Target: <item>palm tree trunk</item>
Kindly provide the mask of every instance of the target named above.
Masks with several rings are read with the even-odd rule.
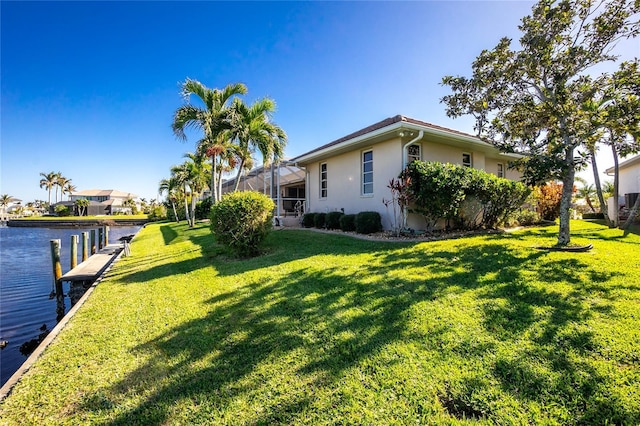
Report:
[[[191,223],[190,227],[192,227],[192,229],[195,225],[195,213],[196,201],[196,197],[194,192],[192,192],[191,203]]]
[[[613,227],[619,227],[619,202],[618,198],[619,184],[619,163],[618,154],[616,150],[615,144],[612,144],[612,148],[614,163],[614,176],[613,213],[612,223]]]
[[[217,166],[216,157],[214,154],[213,156],[211,156],[212,161],[212,165],[211,188],[211,196],[212,204],[213,204],[218,201],[218,191],[216,179],[217,177]]]
[[[608,213],[608,209],[603,196],[601,184],[596,160],[595,155],[595,149],[591,150],[590,151],[592,168],[594,176],[594,180],[596,188],[598,199],[600,203],[600,210],[604,217],[606,224],[610,227],[612,227],[612,223],[609,218]]]
[[[188,204],[186,190],[186,184],[184,189],[185,191],[184,199],[184,203],[186,219],[187,223],[190,224],[190,220]]]
[[[238,190],[240,179],[244,166],[245,162],[242,158],[238,169],[238,173],[237,173],[235,182],[234,187],[234,192],[236,192]]]
[[[172,199],[171,201],[172,207],[174,213],[174,217],[175,217],[177,223],[179,223],[179,218],[176,209],[175,203]]]

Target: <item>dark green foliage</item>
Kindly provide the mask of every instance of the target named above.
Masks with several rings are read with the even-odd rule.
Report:
[[[218,242],[228,247],[238,255],[242,257],[254,256],[258,254],[260,245],[271,229],[274,205],[273,201],[266,195],[251,191],[243,191],[230,193],[223,196],[221,200],[212,206],[210,215],[211,221],[210,228]]]
[[[148,215],[148,219],[151,221],[158,221],[167,219],[167,211],[164,205],[157,205],[150,211]]]
[[[314,217],[314,227],[317,228],[323,228],[325,227],[325,223],[326,213],[316,213]]]
[[[355,220],[355,227],[356,232],[364,234],[369,234],[381,231],[382,229],[381,217],[378,212],[368,211],[357,213]]]
[[[604,219],[604,214],[602,213],[585,213],[582,215],[583,219]]]
[[[195,216],[196,220],[201,220],[209,218],[211,210],[212,202],[211,198],[208,197],[198,202],[197,201],[195,209]]]
[[[355,221],[356,219],[356,215],[354,214],[345,214],[340,217],[339,221],[340,225],[340,229],[345,232],[354,232],[356,229]]]
[[[310,228],[314,226],[315,218],[316,213],[305,213],[302,219],[302,223],[303,227],[308,228]]]
[[[530,193],[530,189],[521,183],[498,177],[481,170],[456,165],[431,162],[413,161],[400,177],[410,179],[407,188],[412,205],[412,212],[420,214],[425,218],[429,230],[433,228],[439,219],[449,219],[465,228],[494,228],[507,219],[510,214],[517,211]]]
[[[325,219],[327,229],[340,229],[340,218],[345,214],[343,213],[338,211],[328,212]]]

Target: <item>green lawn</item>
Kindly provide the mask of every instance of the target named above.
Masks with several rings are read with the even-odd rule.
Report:
[[[273,232],[267,240],[267,255],[249,260],[232,260],[214,243],[206,225],[195,229],[168,223],[147,225],[132,243],[132,256],[121,260],[48,350],[0,408],[1,424],[371,424],[451,424],[480,422],[495,424],[640,424],[640,236],[586,222],[573,222],[573,243],[595,245],[589,253],[546,252],[533,247],[555,245],[556,226],[427,243],[382,243],[299,230]]]

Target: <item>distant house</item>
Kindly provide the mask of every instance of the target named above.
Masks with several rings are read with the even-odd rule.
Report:
[[[388,185],[390,180],[397,177],[407,164],[414,160],[433,161],[456,164],[483,170],[501,177],[517,180],[521,177],[518,172],[508,169],[508,164],[515,156],[502,153],[493,146],[472,135],[398,115],[376,123],[294,158],[290,161],[306,170],[306,211],[316,212],[342,211],[353,214],[363,211],[376,211],[381,214],[384,228],[392,226],[382,199],[391,199],[391,194]],[[409,215],[408,226],[419,229],[424,227],[424,221],[421,217]]]
[[[85,213],[87,215],[103,215],[126,214],[131,214],[132,210],[130,206],[125,206],[124,202],[129,199],[136,199],[138,195],[131,193],[114,190],[85,190],[74,192],[70,195],[70,200],[57,203],[56,205],[64,205],[73,210],[75,201],[82,199],[87,199],[90,203]],[[55,206],[52,206],[52,211],[55,211]]]
[[[627,208],[631,208],[636,198],[640,192],[640,154],[624,161],[619,164],[619,182],[618,195],[621,200],[621,205],[624,204]],[[606,175],[613,176],[614,172],[614,166],[605,171]],[[612,206],[613,202],[608,204]]]

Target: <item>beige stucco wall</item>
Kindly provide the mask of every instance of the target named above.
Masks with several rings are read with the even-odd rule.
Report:
[[[628,193],[636,193],[640,192],[640,164],[636,164],[619,170],[619,195],[623,196]]]
[[[376,211],[381,214],[383,227],[389,230],[392,226],[392,207],[386,208],[382,199],[390,200],[392,194],[387,186],[390,180],[397,177],[402,169],[403,161],[403,143],[398,137],[389,140],[331,157],[325,160],[308,164],[306,167],[308,175],[307,196],[307,212],[326,212],[343,210],[347,214],[354,214],[364,211]],[[435,161],[462,165],[462,153],[471,153],[474,167],[496,174],[498,159],[486,157],[485,153],[437,143],[424,139],[420,143],[422,161]],[[373,151],[374,195],[361,195],[362,163],[362,153],[371,149]],[[327,198],[320,198],[320,164],[327,162]],[[411,214],[408,218],[408,226],[417,229],[424,229],[425,223],[421,216]],[[519,179],[519,173],[507,170],[507,177],[511,179]]]

